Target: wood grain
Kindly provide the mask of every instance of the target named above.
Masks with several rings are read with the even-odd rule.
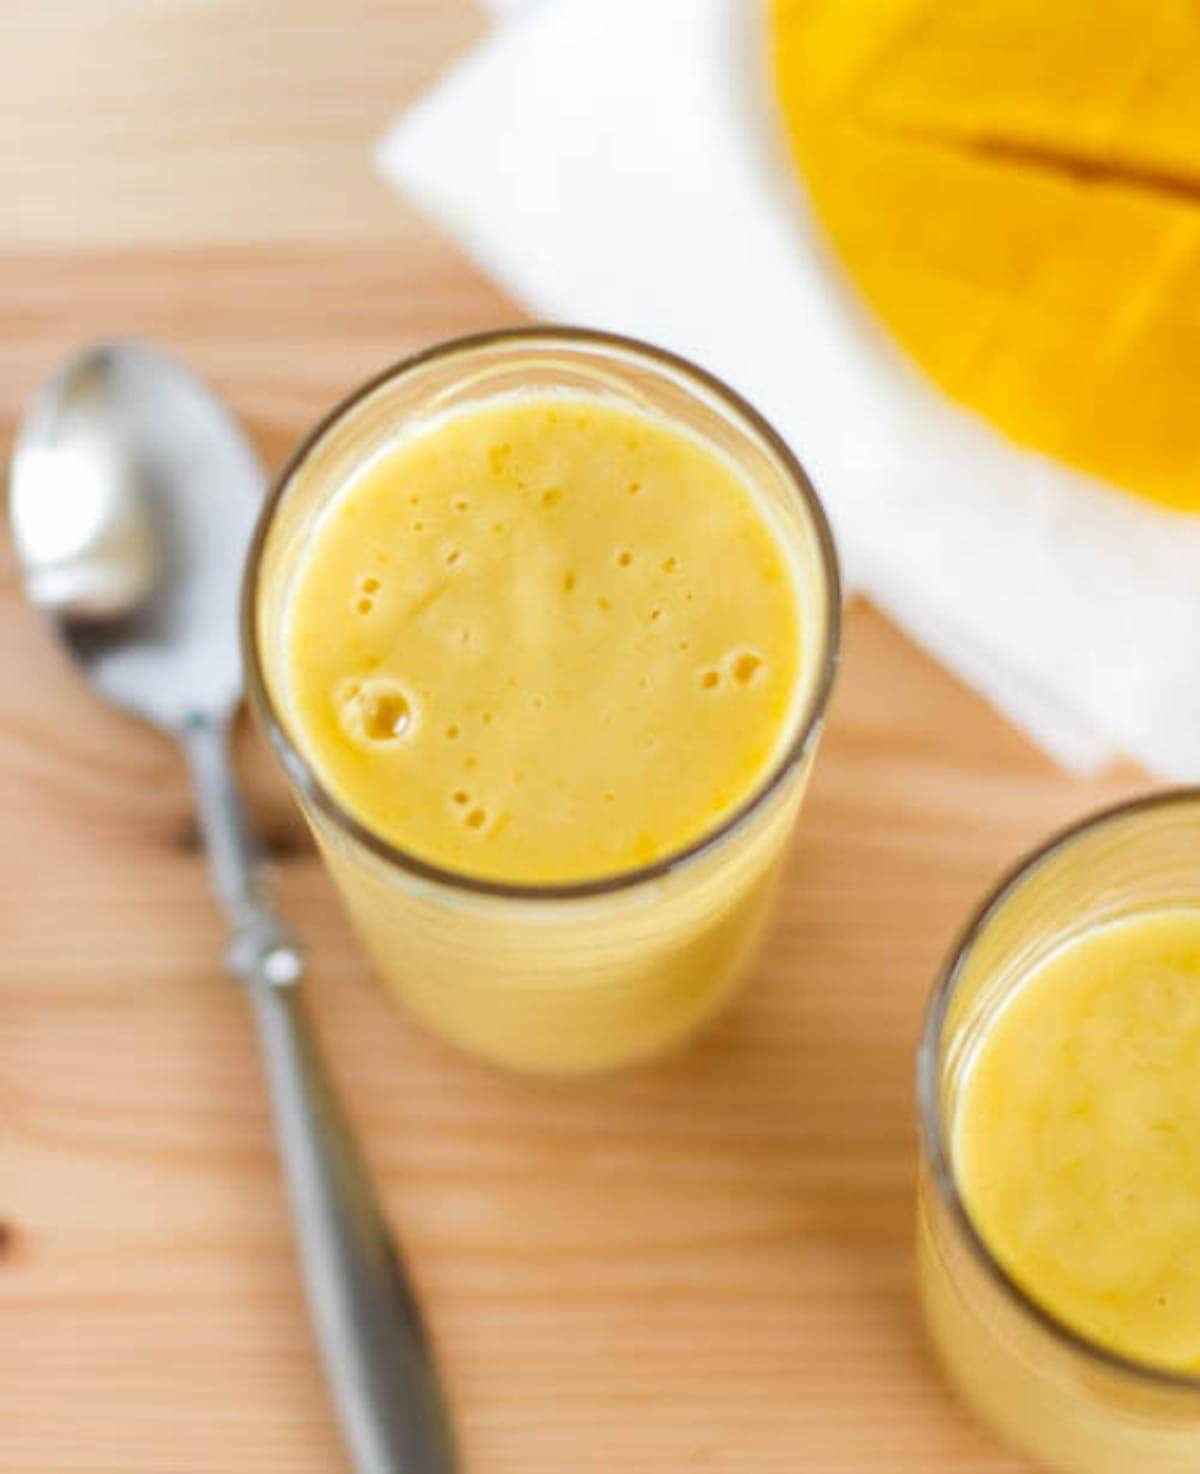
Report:
[[[475,9],[461,0],[35,0],[8,0],[0,9],[0,53],[6,60],[0,98],[0,197],[5,201],[4,238],[12,243],[56,246],[273,242],[391,240],[404,229],[393,196],[371,169],[371,147],[396,110],[431,81],[483,28]]]
[[[614,1469],[1012,1474],[1023,1466],[960,1413],[930,1363],[919,1330],[911,1276],[912,1051],[927,985],[963,914],[1000,869],[1052,826],[1138,785],[1132,769],[1071,782],[865,606],[850,609],[840,686],[775,929],[742,1002],[690,1051],[651,1069],[567,1089],[510,1078],[464,1060],[421,1033],[377,993],[267,757],[247,733],[244,771],[279,868],[283,906],[313,944],[313,1009],[424,1292],[462,1427],[468,1468],[481,1474],[610,1474]],[[19,601],[7,550],[0,579],[0,808],[5,824],[0,870],[0,1474],[316,1474],[343,1468],[301,1308],[257,1061],[244,1002],[220,974],[221,927],[207,896],[181,765],[163,740],[93,703]],[[459,3],[57,0],[4,8],[5,49],[14,86],[0,105],[0,193],[29,209],[0,262],[0,410],[6,447],[22,400],[63,351],[100,333],[139,332],[182,353],[229,395],[272,465],[312,418],[355,380],[421,342],[512,318],[515,311],[400,202],[350,185],[336,231],[304,229],[361,167],[368,133],[478,27]],[[104,181],[154,183],[155,198],[109,202],[78,192],[81,141],[105,142]],[[70,78],[104,73],[88,95],[55,71],[54,15],[80,26],[91,54],[69,59]],[[240,157],[257,138],[281,174]],[[233,155],[245,189],[223,187]]]

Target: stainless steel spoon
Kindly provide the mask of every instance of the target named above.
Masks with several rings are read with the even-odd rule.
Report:
[[[226,966],[248,991],[258,1021],[302,1269],[329,1385],[357,1474],[446,1474],[457,1467],[448,1417],[419,1312],[345,1118],[331,1088],[300,1002],[303,950],[274,913],[234,781],[227,737],[242,685],[236,614],[243,561],[262,497],[264,474],[245,436],[206,386],[179,365],[138,344],[95,347],[68,363],[43,390],[21,426],[12,460],[9,495],[13,531],[29,597],[49,616],[68,650],[104,697],[166,730],[184,746],[189,762],[213,885],[232,929]]]

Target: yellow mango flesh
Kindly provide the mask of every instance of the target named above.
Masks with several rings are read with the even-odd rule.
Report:
[[[1200,911],[1179,909],[1150,913],[1096,929],[1064,947],[1027,980],[984,1035],[964,1081],[955,1118],[954,1162],[968,1211],[998,1260],[1036,1300],[1083,1335],[1130,1358],[1178,1371],[1200,1372]]]
[[[710,830],[760,782],[791,728],[798,695],[801,640],[795,576],[768,516],[732,467],[701,442],[661,421],[594,398],[567,395],[510,396],[443,419],[395,446],[344,489],[324,515],[300,568],[288,604],[287,677],[289,705],[313,763],[343,802],[375,832],[421,858],[458,872],[508,881],[557,882],[597,878],[661,859]]]
[[[1200,8],[1180,0],[975,0],[771,0],[772,70],[788,134],[817,216],[862,295],[909,355],[947,394],[984,415],[1011,438],[1172,508],[1200,509],[1200,417],[1195,406],[1200,370]]]

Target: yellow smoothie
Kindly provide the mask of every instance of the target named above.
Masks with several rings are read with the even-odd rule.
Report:
[[[778,540],[737,473],[701,443],[662,422],[583,397],[521,396],[446,418],[378,458],[327,510],[296,581],[290,613],[290,683],[294,709],[319,767],[349,807],[371,828],[410,853],[449,869],[508,881],[554,882],[595,878],[652,862],[700,837],[749,792],[775,754],[795,700],[800,635],[793,581]]]
[[[602,1068],[650,1055],[690,1031],[720,1005],[745,967],[806,782],[812,742],[797,756],[796,731],[815,736],[814,701],[830,657],[829,553],[814,512],[775,453],[667,389],[661,414],[645,366],[636,396],[610,394],[636,349],[567,340],[558,351],[574,376],[596,359],[599,393],[557,387],[487,394],[463,367],[469,402],[431,413],[391,410],[420,380],[420,365],[354,407],[293,475],[260,560],[256,622],[268,686],[299,753],[341,810],[400,854],[391,859],[300,794],[336,883],[385,980],[431,1025],[465,1047],[511,1065],[559,1074]],[[490,367],[510,355],[525,374],[529,348],[514,342],[475,350]],[[711,835],[744,808],[738,824],[685,861],[656,870]],[[722,449],[688,420],[713,423]]]
[[[1200,910],[1178,908],[1150,912],[1095,928],[1053,953],[1015,993],[984,1033],[965,1075],[955,1115],[954,1157],[961,1193],[978,1230],[1003,1267],[1033,1298],[1083,1336],[1129,1358],[1179,1372],[1200,1373]]]
[[[380,456],[327,510],[294,587],[290,612],[290,691],[317,764],[355,813],[387,840],[442,867],[505,881],[587,880],[652,862],[701,836],[753,787],[777,749],[795,699],[800,634],[793,583],[780,544],[740,477],[704,445],[673,427],[590,398],[519,397],[449,417]]]

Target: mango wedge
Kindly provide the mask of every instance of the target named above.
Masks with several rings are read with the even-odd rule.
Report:
[[[1200,7],[1173,0],[771,0],[772,69],[786,130],[818,220],[859,292],[908,355],[950,396],[986,417],[1012,439],[1174,509],[1200,511]]]

